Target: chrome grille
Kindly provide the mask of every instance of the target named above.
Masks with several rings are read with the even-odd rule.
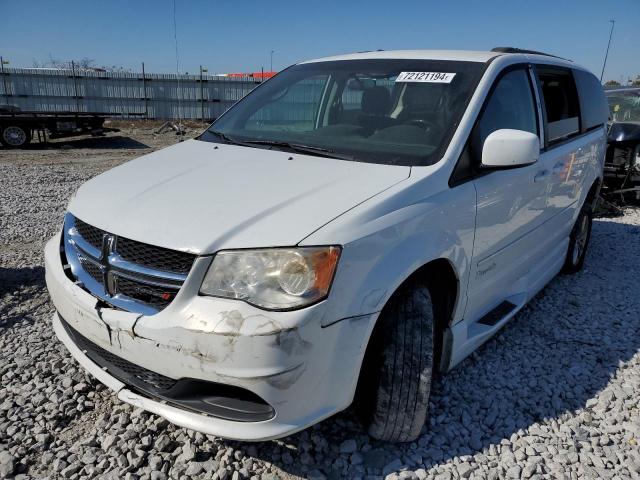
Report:
[[[68,213],[65,218],[64,237],[64,249],[74,277],[93,295],[121,309],[147,315],[154,314],[166,307],[175,297],[186,279],[195,259],[195,255],[154,246],[117,236],[88,224]]]
[[[98,282],[103,282],[103,273],[99,265],[89,260],[85,257],[78,255],[79,260],[81,265],[85,272],[87,272],[92,278]]]
[[[121,237],[119,237],[117,243],[117,251],[125,260],[137,263],[146,267],[166,271],[184,274],[187,274],[190,270],[194,260],[193,255],[160,247],[156,247],[136,241]]]
[[[79,219],[75,219],[75,225],[76,229],[83,239],[95,248],[100,249],[102,245],[104,235],[108,234],[104,230],[94,227],[86,223]]]

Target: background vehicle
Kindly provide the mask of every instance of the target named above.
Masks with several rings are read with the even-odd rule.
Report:
[[[0,142],[3,146],[11,148],[19,148],[29,144],[35,133],[44,141],[48,138],[60,138],[86,134],[97,136],[109,131],[118,131],[118,129],[103,127],[104,121],[115,114],[107,113],[71,112],[23,111],[13,105],[0,105]]]
[[[609,103],[611,114],[611,123],[608,136],[608,146],[605,164],[605,178],[608,185],[617,190],[640,185],[640,88],[621,88],[605,92]],[[640,199],[640,192],[636,190],[636,194]]]

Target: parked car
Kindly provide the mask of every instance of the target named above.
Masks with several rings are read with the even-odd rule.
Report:
[[[611,118],[611,124],[608,137],[608,145],[604,170],[607,183],[614,187],[635,186],[640,185],[640,88],[623,88],[607,91],[606,95],[609,103]]]
[[[562,269],[569,274],[582,269],[590,234],[593,202],[600,186],[606,145],[607,103],[598,79],[579,65],[552,56],[513,49],[488,52],[422,51],[381,51],[331,57],[295,64],[256,88],[195,139],[149,154],[95,177],[80,187],[69,205],[62,230],[46,246],[46,280],[56,311],[52,321],[56,334],[82,366],[126,402],[158,414],[179,425],[218,436],[246,440],[272,439],[299,431],[357,402],[371,436],[392,442],[416,439],[425,421],[432,373],[451,369],[495,333]]]

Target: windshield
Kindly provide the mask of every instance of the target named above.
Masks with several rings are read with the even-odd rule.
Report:
[[[484,68],[483,63],[444,61],[412,60],[377,60],[330,61],[296,65],[285,70],[253,91],[221,117],[201,136],[200,140],[241,144],[263,148],[273,148],[357,161],[402,165],[430,165],[441,158],[477,84]]]
[[[617,122],[640,122],[640,88],[631,89],[607,91],[606,93],[610,108],[612,121]]]

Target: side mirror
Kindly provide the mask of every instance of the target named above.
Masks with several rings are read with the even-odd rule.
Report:
[[[526,131],[511,129],[501,129],[493,132],[485,139],[482,150],[481,167],[488,168],[511,168],[529,165],[535,163],[538,159],[540,151],[540,144],[538,136]]]

